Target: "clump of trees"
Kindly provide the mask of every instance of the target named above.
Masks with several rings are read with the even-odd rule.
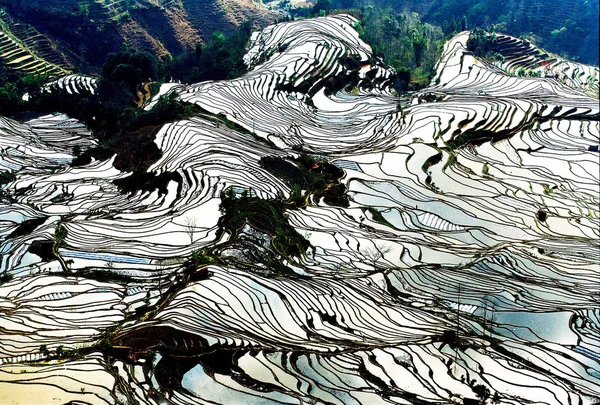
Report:
[[[0,111],[2,115],[10,116],[28,109],[28,103],[23,98],[24,93],[37,94],[42,86],[49,78],[45,75],[27,75],[22,72],[13,70],[4,65],[0,65]]]
[[[16,177],[15,172],[11,171],[0,171],[0,186],[11,182],[15,180]]]
[[[121,100],[121,97],[125,97],[135,95],[137,87],[140,83],[153,81],[158,79],[158,60],[152,55],[147,52],[133,52],[126,50],[119,52],[109,54],[105,62],[102,67],[100,79],[98,82],[98,91],[100,100],[116,102]],[[127,104],[130,99],[125,99],[122,104]]]
[[[219,80],[235,78],[245,74],[248,67],[242,62],[252,30],[250,23],[245,22],[238,29],[228,36],[218,31],[213,33],[210,40],[206,43],[198,43],[195,47],[174,58],[168,58],[160,63],[158,67],[160,76],[167,80],[171,78],[186,83],[192,83],[209,80]]]
[[[229,188],[226,192],[221,194],[221,201],[220,210],[223,215],[220,221],[222,227],[232,233],[232,240],[236,239],[239,232],[246,224],[271,236],[273,249],[282,257],[294,256],[299,257],[304,256],[311,244],[289,224],[287,217],[284,213],[287,207],[285,202],[281,200],[267,200],[252,196],[245,192],[238,196],[233,189]]]
[[[5,273],[0,274],[0,284],[5,283],[12,280],[14,277],[12,274],[8,273],[5,272]]]
[[[494,58],[495,47],[496,43],[496,37],[493,32],[489,32],[480,28],[474,28],[470,33],[469,38],[467,42],[467,50],[472,52],[479,57],[483,57]]]
[[[317,159],[312,156],[306,154],[302,154],[297,158],[288,160],[276,157],[262,157],[259,163],[267,170],[286,181],[293,191],[289,202],[298,207],[304,207],[307,203],[307,199],[309,195],[314,195],[316,200],[323,199],[326,204],[335,206],[348,207],[349,203],[346,193],[346,186],[339,181],[344,175],[343,170],[323,159]],[[306,194],[302,195],[302,190],[306,190]]]
[[[401,80],[405,83],[403,87],[412,90],[418,89],[428,86],[434,74],[434,66],[441,53],[444,38],[444,34],[440,27],[423,22],[417,13],[397,13],[390,9],[380,9],[369,6],[363,9],[361,22],[362,28],[359,32],[363,40],[371,45],[376,55],[383,58],[387,64],[395,68]]]
[[[199,268],[208,265],[220,264],[221,260],[218,255],[214,253],[211,249],[205,249],[194,250],[191,255],[187,260],[184,265],[185,269],[188,273],[193,273]]]

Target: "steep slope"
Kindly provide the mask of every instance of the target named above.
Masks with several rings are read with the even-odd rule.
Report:
[[[63,116],[47,116],[22,124],[9,120],[1,121],[0,162],[17,173],[2,186],[2,272],[15,278],[1,285],[0,393],[20,384],[31,388],[32,396],[42,398],[46,381],[66,400],[100,403],[333,404],[595,404],[600,398],[598,271],[600,177],[598,101],[584,92],[597,81],[597,69],[578,65],[583,74],[577,81],[551,77],[519,77],[508,74],[518,57],[499,67],[467,51],[468,31],[447,42],[432,86],[418,93],[397,98],[389,88],[395,73],[374,56],[355,30],[356,19],[341,15],[272,25],[254,34],[245,60],[252,70],[236,80],[190,84],[168,83],[161,89],[199,107],[197,117],[164,125],[155,137],[163,156],[148,169],[149,175],[169,174],[167,184],[152,191],[121,193],[114,181],[132,176],[113,167],[114,157],[75,168],[68,165],[76,146],[84,149],[94,145],[84,128]],[[301,150],[325,158],[341,170],[349,206],[329,205],[315,193],[306,193],[303,208],[294,205],[299,183],[289,182],[300,169]],[[271,201],[260,219],[285,221],[309,246],[295,255],[277,249],[290,234],[252,220],[257,201]],[[50,375],[58,357],[43,365],[45,350],[71,350],[57,380]],[[239,229],[227,228],[225,203],[246,203]],[[92,83],[73,77],[55,85],[75,89]],[[11,372],[23,362],[32,362],[18,380]],[[520,47],[514,39],[507,40],[506,56]],[[278,218],[276,201],[285,203],[285,214]],[[41,259],[43,244],[55,255]],[[326,165],[316,158],[311,169]],[[194,262],[183,262],[194,251]]]
[[[473,29],[478,27],[487,29],[495,25],[500,30],[513,36],[534,39],[536,43],[551,52],[561,55],[567,55],[574,60],[588,64],[598,65],[598,32],[599,5],[597,1],[579,0],[564,1],[560,0],[429,0],[422,1],[408,0],[340,0],[331,2],[344,8],[361,8],[369,6],[377,8],[387,8],[391,15],[401,12],[417,12],[423,21],[446,29],[450,26],[450,31],[459,29],[464,18],[465,28]]]
[[[52,77],[62,76],[68,72],[72,67],[62,54],[56,51],[54,44],[32,27],[14,22],[6,13],[0,10],[0,62],[12,69],[23,72],[27,74],[46,74]]]
[[[496,34],[497,39],[495,49],[502,54],[504,59],[500,67],[507,72],[511,74],[518,74],[520,69],[525,69],[529,74],[533,73],[542,76],[555,78],[571,87],[581,90],[593,97],[598,98],[599,92],[599,71],[597,67],[571,62],[542,51],[534,46],[528,41],[518,39],[506,35]]]
[[[91,72],[102,65],[108,53],[119,51],[124,44],[139,51],[148,51],[159,57],[174,56],[192,48],[199,42],[209,40],[214,31],[228,33],[246,21],[258,28],[274,22],[277,16],[259,3],[248,1],[221,1],[180,0],[165,2],[156,2],[144,0],[97,1],[93,0],[64,0],[53,2],[50,7],[44,2],[36,0],[26,2],[14,0],[1,0],[0,4],[11,18],[25,28],[23,41],[29,41],[29,37],[33,35],[39,38],[37,31],[42,32],[42,41],[51,41],[58,51],[61,58],[67,58],[72,64]],[[31,31],[32,35],[28,35],[26,31]]]
[[[453,17],[459,18],[466,16],[470,28],[489,26],[493,24],[503,25],[502,30],[514,36],[524,36],[536,38],[540,45],[551,52],[570,55],[585,63],[598,65],[598,2],[583,0],[576,0],[567,2],[560,0],[486,0],[474,2],[469,0],[436,0],[424,17],[425,21],[441,24],[445,21],[449,21]]]
[[[264,8],[258,7],[256,2],[245,0],[219,0],[212,2],[208,2],[201,0],[178,0],[180,6],[185,12],[192,26],[197,29],[203,39],[207,40],[213,32],[220,31],[226,33],[230,30],[235,28],[245,21],[255,22],[255,26],[264,26],[274,21],[275,16]]]

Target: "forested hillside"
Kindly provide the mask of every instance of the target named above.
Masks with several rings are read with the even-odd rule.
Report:
[[[421,21],[441,28],[447,36],[466,29],[480,28],[495,30],[514,36],[530,39],[537,45],[549,51],[586,64],[598,65],[598,2],[586,0],[565,1],[561,0],[427,0],[423,1],[407,0],[316,0],[313,10],[318,13],[321,9],[327,12],[334,10],[356,10],[354,12],[383,13],[382,21],[393,33],[395,22],[404,18],[398,16],[404,14],[418,13]]]
[[[443,25],[455,18],[466,17],[469,28],[496,26],[496,29],[510,35],[526,37],[547,50],[587,64],[598,64],[598,1],[582,0],[472,0],[435,0],[424,17],[426,21]]]
[[[38,0],[0,0],[0,6],[3,10],[2,20],[15,22],[40,36],[52,44],[52,48],[66,59],[68,63],[87,73],[97,73],[109,53],[128,49],[148,52],[159,58],[166,59],[194,50],[197,44],[207,42],[215,32],[221,32],[227,37],[235,33],[241,24],[249,23],[256,28],[274,22],[278,16],[258,3],[248,1],[226,0],[213,1],[195,0],[154,1],[146,0],[59,0],[50,2]],[[8,35],[15,35],[7,25],[0,30]]]

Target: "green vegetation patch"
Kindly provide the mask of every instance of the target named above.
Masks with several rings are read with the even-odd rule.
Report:
[[[41,225],[46,221],[48,217],[43,217],[35,218],[27,220],[23,222],[14,230],[8,235],[8,238],[13,238],[28,235]]]
[[[123,285],[131,284],[139,280],[135,278],[122,273],[118,273],[111,269],[103,270],[94,269],[92,270],[81,270],[76,272],[75,275],[83,277],[101,282],[112,283],[125,284]],[[72,276],[72,273],[68,273],[64,275]]]
[[[209,80],[221,80],[239,77],[247,72],[247,67],[242,60],[252,31],[251,23],[245,22],[235,31],[227,35],[218,31],[213,32],[210,39],[207,43],[198,43],[193,51],[187,52],[177,57],[167,59],[159,64],[159,76],[165,78],[173,77],[184,83],[194,83]]]
[[[474,53],[476,56],[491,59],[497,59],[502,57],[495,56],[495,52],[497,51],[497,41],[496,36],[493,32],[489,32],[479,28],[475,28],[470,33],[467,43],[467,50]]]
[[[373,207],[361,207],[362,212],[368,212],[371,214],[374,221],[382,225],[392,228],[394,228],[394,227],[390,222],[385,219],[379,210]]]
[[[193,272],[197,269],[209,265],[213,265],[221,263],[221,259],[211,248],[205,248],[193,251],[191,255],[185,263],[184,267],[187,272]]]
[[[0,274],[0,284],[5,283],[10,281],[15,277],[11,274],[7,273],[4,273]]]
[[[23,111],[29,108],[28,104],[21,97],[26,93],[32,94],[39,91],[39,89],[48,79],[48,75],[27,75],[22,72],[12,70],[6,65],[0,64],[0,109],[1,115],[10,116]]]
[[[446,142],[447,147],[452,150],[458,149],[466,145],[473,145],[477,146],[489,141],[497,141],[509,138],[523,129],[523,128],[497,131],[479,130],[468,130],[459,134]]]
[[[441,28],[421,21],[419,15],[415,13],[398,13],[390,8],[378,8],[369,6],[362,9],[360,25],[356,27],[362,39],[372,46],[375,55],[384,59],[386,63],[396,69],[397,75],[393,87],[399,92],[403,90],[416,90],[428,86],[435,72],[434,70],[435,64],[441,55],[444,39],[444,34]]]
[[[98,147],[86,150],[74,159],[72,166],[80,166],[90,163],[92,158],[103,160],[107,159],[116,154],[114,165],[117,169],[126,172],[134,172],[133,176],[113,181],[124,192],[132,192],[138,190],[150,191],[157,188],[162,192],[166,192],[166,186],[169,180],[179,181],[179,176],[172,173],[165,173],[158,176],[147,172],[148,168],[162,156],[160,150],[154,141],[156,136],[162,125],[167,122],[188,118],[194,114],[194,107],[190,105],[185,105],[177,100],[176,95],[162,96],[152,110],[146,111],[129,108],[121,115],[122,128],[110,133],[103,133],[104,140]]]
[[[56,258],[60,256],[58,252],[60,248],[64,247],[66,244],[66,238],[68,235],[68,230],[61,221],[58,225],[55,231],[53,249],[53,254]]]
[[[238,197],[231,187],[227,192],[222,193],[220,209],[223,215],[220,221],[220,225],[232,234],[232,241],[237,238],[241,229],[247,224],[255,229],[270,235],[272,239],[271,244],[273,249],[282,257],[288,257],[292,256],[299,257],[303,256],[310,247],[310,243],[289,224],[287,217],[284,213],[287,207],[285,202],[278,200],[267,200],[249,196],[245,193]]]
[[[349,207],[349,201],[346,192],[346,186],[340,183],[340,179],[344,176],[344,171],[336,166],[324,160],[319,160],[309,155],[303,154],[297,158],[289,160],[277,157],[263,157],[260,161],[261,166],[270,172],[286,181],[292,187],[292,195],[290,199],[293,204],[298,207],[302,207],[306,205],[306,201],[309,194],[313,194],[318,199],[323,198],[326,204],[331,205],[345,207]],[[302,195],[301,190],[306,190],[306,195]]]
[[[0,171],[0,185],[7,184],[15,180],[16,178],[16,173],[13,171]]]

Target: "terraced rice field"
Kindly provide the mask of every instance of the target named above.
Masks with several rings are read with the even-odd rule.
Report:
[[[49,40],[38,32],[32,27],[12,22],[0,9],[0,62],[10,68],[27,74],[38,75],[48,75],[50,78],[63,76],[68,73],[70,66],[63,56],[55,50]]]
[[[95,94],[97,89],[97,79],[91,77],[75,74],[70,74],[49,82],[44,86],[43,91],[53,92],[54,91],[66,92],[69,94],[79,94],[88,93]]]
[[[0,284],[0,402],[33,404],[50,395],[60,403],[142,404],[595,404],[600,401],[599,206],[600,182],[598,100],[598,68],[540,57],[532,46],[503,36],[505,62],[494,65],[466,51],[467,32],[447,42],[430,88],[402,97],[389,90],[393,73],[359,38],[350,16],[339,15],[274,25],[254,34],[246,57],[250,72],[231,81],[163,85],[161,93],[176,92],[183,101],[200,106],[206,113],[162,126],[155,140],[163,155],[148,172],[178,174],[164,189],[122,194],[113,181],[131,176],[113,167],[114,158],[78,167],[68,166],[76,147],[82,151],[96,144],[85,127],[63,115],[53,115],[22,123],[0,118],[0,166],[17,174],[3,187],[0,206],[1,272],[15,277]],[[219,206],[226,191],[252,198],[285,200],[294,193],[290,184],[263,165],[266,157],[293,162],[301,150],[325,158],[343,171],[349,207],[330,206],[312,194],[306,207],[286,209],[287,221],[311,246],[299,255],[279,256],[277,266],[263,266],[259,256],[271,254],[277,237],[247,223],[233,235],[221,226]],[[194,251],[220,253],[222,261],[204,260],[205,270],[191,278],[183,261]],[[93,82],[73,75],[54,85],[71,89],[93,88]],[[516,77],[511,72],[519,68],[550,70],[541,77]],[[330,83],[356,75],[352,87],[331,91]],[[347,60],[360,60],[354,74]],[[258,251],[256,264],[246,259]],[[56,359],[57,349],[67,360]]]

